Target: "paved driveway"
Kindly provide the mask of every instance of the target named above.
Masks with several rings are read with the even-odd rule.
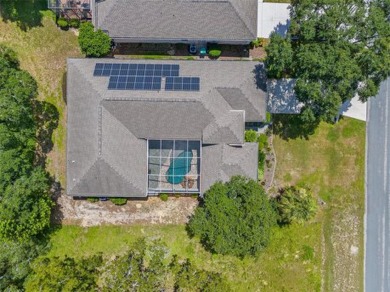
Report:
[[[378,96],[370,99],[368,103],[367,120],[366,175],[366,191],[365,258],[365,291],[370,292],[390,292],[390,221],[389,215],[390,209],[390,101],[389,91],[390,87],[390,78],[385,82],[383,82]]]

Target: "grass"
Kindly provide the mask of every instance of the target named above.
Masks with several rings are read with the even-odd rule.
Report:
[[[13,15],[20,16],[17,20],[11,21],[0,18],[0,43],[7,45],[17,52],[21,64],[21,68],[29,72],[38,83],[39,94],[38,99],[53,104],[56,108],[59,114],[59,119],[58,126],[53,133],[52,137],[53,147],[48,155],[47,162],[47,169],[63,186],[65,181],[66,111],[66,104],[63,97],[63,92],[66,57],[79,57],[81,54],[78,48],[77,39],[73,32],[59,30],[54,22],[54,14],[50,11],[37,11],[37,9],[46,6],[46,1],[38,1],[38,3],[27,5],[31,0],[25,0],[23,5],[19,5],[14,9],[18,9]],[[28,18],[29,15],[35,18],[32,20]]]
[[[283,229],[275,228],[271,243],[263,253],[256,259],[248,258],[241,260],[237,258],[228,256],[213,255],[205,251],[196,239],[189,239],[183,225],[145,225],[123,226],[104,226],[84,228],[77,226],[64,226],[53,233],[51,240],[51,249],[48,254],[49,257],[56,256],[62,257],[66,255],[76,257],[86,256],[101,252],[107,257],[111,255],[123,253],[140,237],[160,239],[170,248],[172,254],[177,254],[182,258],[190,258],[197,266],[212,271],[222,272],[227,278],[235,291],[254,291],[260,288],[265,291],[319,291],[321,282],[320,277],[321,250],[317,245],[318,240],[317,236],[321,231],[321,224],[317,222],[305,225],[293,225]]]
[[[326,202],[322,217],[322,229],[318,235],[319,240],[318,245],[322,244],[324,248],[324,260],[322,268],[323,287],[324,291],[361,291],[363,287],[363,254],[364,180],[365,134],[365,123],[357,120],[345,118],[335,125],[321,124],[311,136],[288,139],[288,132],[282,134],[283,138],[276,136],[274,140],[274,146],[278,158],[278,162],[275,179],[279,186],[296,184],[308,186],[315,192],[320,199]],[[350,247],[358,247],[358,254],[352,254]],[[300,135],[296,133],[291,134],[295,137]]]

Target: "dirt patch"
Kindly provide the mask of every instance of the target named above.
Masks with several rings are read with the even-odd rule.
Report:
[[[129,200],[126,205],[118,206],[109,201],[101,201],[93,203],[86,200],[78,200],[62,194],[56,198],[56,206],[53,212],[53,221],[58,224],[73,225],[79,225],[85,227],[112,224],[118,225],[143,224],[183,224],[187,222],[190,215],[193,214],[194,210],[198,204],[198,199],[190,197],[171,197],[165,202],[156,197],[152,197],[145,200]]]

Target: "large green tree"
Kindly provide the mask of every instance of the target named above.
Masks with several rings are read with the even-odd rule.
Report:
[[[20,69],[16,54],[7,47],[0,45],[0,238],[7,240],[28,240],[32,237],[39,236],[49,226],[52,203],[49,194],[50,185],[47,173],[42,169],[33,163],[35,157],[37,124],[34,110],[36,102],[35,98],[37,94],[37,85],[33,78],[26,72]]]
[[[341,1],[337,0],[292,0],[290,15],[292,21],[285,39],[273,33],[270,44],[266,49],[268,56],[265,64],[268,69],[268,77],[273,78],[289,77],[297,79],[295,90],[298,98],[304,105],[301,112],[303,121],[310,122],[317,120],[332,121],[337,114],[342,103],[358,95],[361,101],[365,101],[378,92],[380,83],[390,75],[390,0],[374,0],[370,1],[358,0]]]
[[[32,264],[32,272],[25,283],[25,287],[26,291],[98,291],[97,280],[100,274],[98,268],[102,265],[103,261],[101,254],[77,260],[67,256],[63,259],[57,257],[53,258],[41,258]]]
[[[240,176],[235,176],[228,183],[216,182],[204,195],[204,201],[196,210],[188,225],[188,229],[191,235],[199,236],[205,248],[215,253],[224,254],[228,254],[241,257],[248,255],[255,255],[269,243],[271,232],[271,227],[275,225],[276,221],[276,216],[274,211],[271,206],[264,189],[253,180]]]

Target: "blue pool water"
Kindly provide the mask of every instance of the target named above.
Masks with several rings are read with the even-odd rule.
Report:
[[[191,161],[193,157],[192,151],[183,151],[183,152],[178,155],[178,156],[171,159],[170,167],[169,168],[166,173],[167,177],[167,181],[172,184],[177,184],[181,183],[184,179],[185,175],[190,171],[191,167]]]

